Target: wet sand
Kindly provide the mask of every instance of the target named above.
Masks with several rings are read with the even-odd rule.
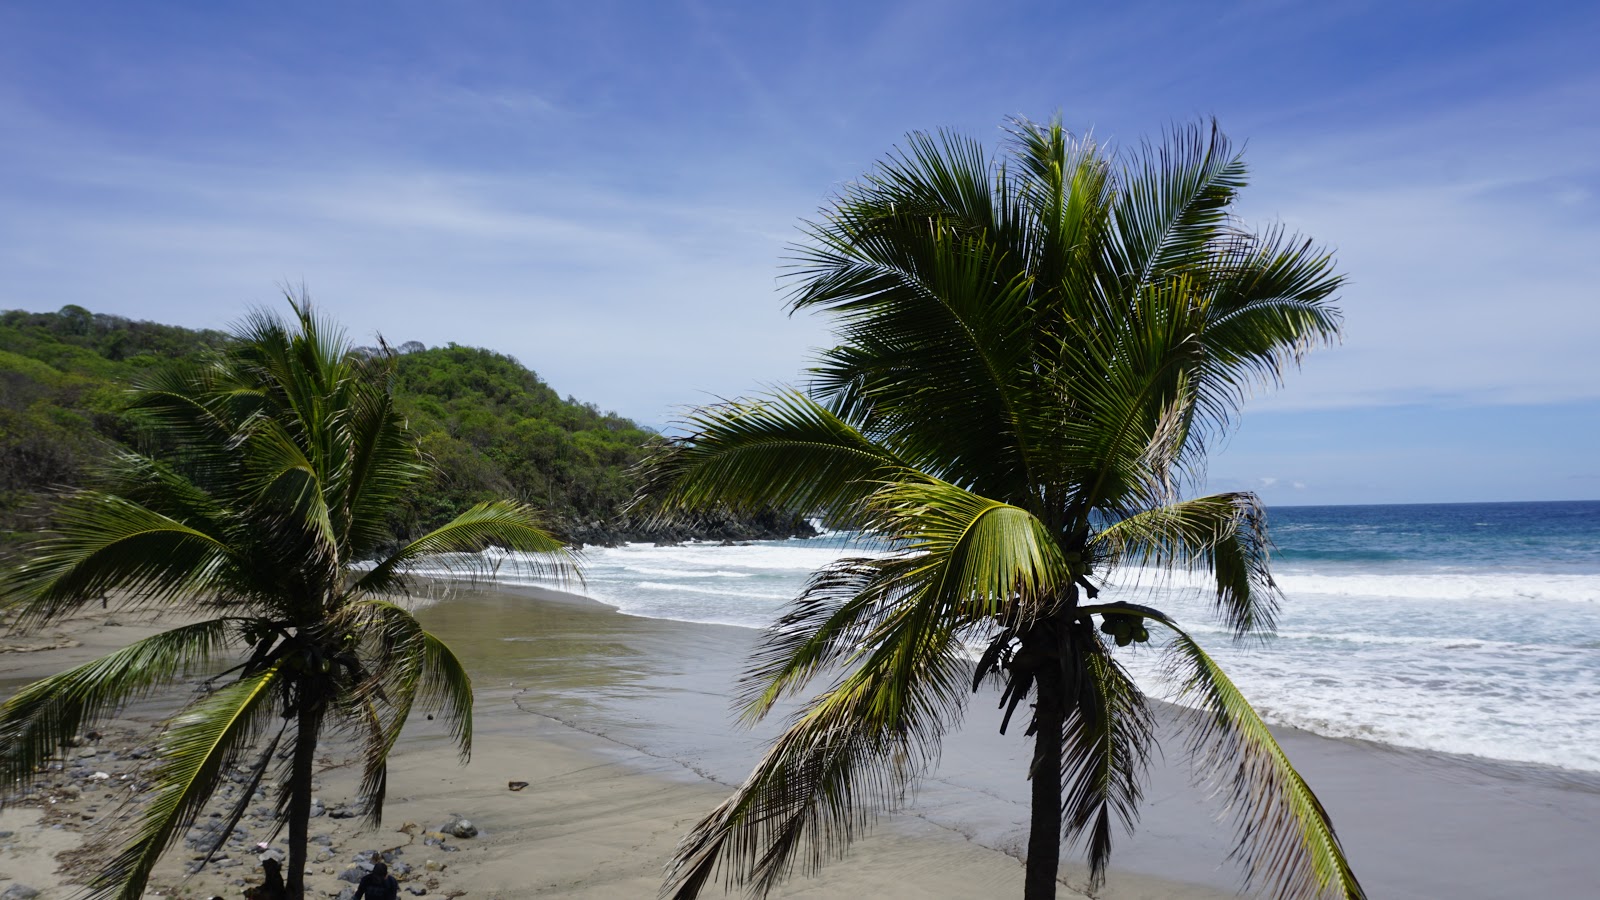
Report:
[[[385,825],[375,832],[357,832],[355,820],[315,820],[338,850],[311,875],[316,896],[336,896],[351,853],[401,846],[423,896],[650,898],[676,841],[745,775],[773,729],[737,730],[725,698],[755,631],[628,617],[584,599],[545,591],[454,589],[420,614],[467,661],[477,688],[476,743],[472,764],[460,768],[441,728],[418,714],[393,760]],[[1600,777],[1393,749],[1287,731],[1279,736],[1332,813],[1358,874],[1373,898],[1590,898],[1600,869],[1591,849],[1600,831]],[[999,736],[992,696],[977,696],[962,730],[947,739],[941,763],[902,813],[884,816],[875,831],[817,877],[795,877],[776,897],[1020,897],[1026,814],[1025,743],[1019,735]],[[1177,740],[1168,740],[1167,761],[1156,761],[1138,834],[1118,842],[1104,900],[1228,897],[1240,886],[1239,872],[1225,862],[1233,830],[1189,782]],[[127,624],[110,626],[91,620],[37,640],[55,649],[0,653],[0,697],[22,682],[121,645],[151,628],[114,616]],[[71,889],[37,881],[81,826],[42,832],[28,809],[12,808],[0,818],[0,830],[16,831],[0,851],[0,892],[15,879],[45,889],[44,898],[71,896]],[[189,854],[179,847],[162,864],[155,884],[199,896],[238,896],[241,868],[215,870],[184,880]],[[453,812],[467,815],[483,831],[446,851],[394,830],[411,821],[429,829]],[[349,796],[353,779],[348,769],[329,767],[320,792],[330,807]],[[1070,847],[1064,880],[1082,886],[1084,872]],[[160,708],[130,710],[132,726],[149,721]],[[444,870],[423,879],[429,859]]]

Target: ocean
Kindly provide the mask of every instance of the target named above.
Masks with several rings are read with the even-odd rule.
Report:
[[[1406,747],[1600,772],[1600,502],[1287,507],[1268,511],[1275,548],[1272,569],[1285,597],[1275,637],[1238,643],[1214,620],[1204,587],[1194,579],[1151,571],[1123,570],[1102,595],[1161,607],[1206,645],[1268,721],[1334,737],[1363,739]],[[774,619],[814,570],[839,556],[864,552],[846,534],[724,547],[701,543],[668,548],[644,544],[586,550],[586,579],[579,591],[631,615],[761,628]],[[1150,695],[1168,697],[1154,627],[1152,644],[1121,656]],[[501,579],[516,580],[512,567],[502,567]]]

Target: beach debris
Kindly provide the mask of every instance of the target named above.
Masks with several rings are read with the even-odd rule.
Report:
[[[524,790],[530,783],[526,781],[510,781],[508,784],[508,789],[514,792]]]
[[[439,832],[459,838],[472,838],[478,834],[478,828],[468,819],[458,813],[451,813],[448,820],[437,829]]]

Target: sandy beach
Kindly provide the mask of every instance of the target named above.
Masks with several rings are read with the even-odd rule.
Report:
[[[476,743],[471,764],[459,766],[439,727],[417,714],[393,761],[384,825],[362,832],[359,818],[336,818],[355,781],[336,747],[327,747],[318,795],[329,813],[314,820],[313,895],[337,897],[349,884],[339,878],[369,852],[399,850],[407,896],[646,898],[655,896],[663,866],[678,838],[744,776],[771,730],[739,731],[731,724],[725,692],[756,632],[625,616],[583,598],[539,590],[441,589],[421,616],[466,659],[477,686]],[[1374,898],[1588,898],[1599,873],[1591,848],[1600,828],[1600,779],[1589,774],[1385,748],[1290,731],[1279,737],[1331,811],[1362,882]],[[1010,897],[1021,893],[1026,793],[1023,740],[996,734],[992,698],[975,696],[964,729],[948,738],[940,765],[902,812],[889,815],[845,860],[789,882],[779,897]],[[150,742],[150,724],[181,692],[129,709],[96,745],[66,751],[76,769],[107,773],[104,779],[74,783],[68,775],[0,816],[0,893],[15,884],[32,885],[45,900],[74,894],[55,861],[115,808],[119,786],[136,780],[138,748]],[[1111,900],[1233,897],[1241,880],[1226,861],[1232,829],[1189,779],[1175,737],[1152,774],[1139,832],[1118,842],[1111,879],[1095,896]],[[24,640],[7,639],[0,655],[0,696],[27,681],[123,644],[155,627],[112,610]],[[174,847],[158,870],[149,896],[236,897],[254,870],[253,845],[267,836],[255,827],[224,859],[191,877],[184,871],[196,854],[186,846]],[[470,818],[480,833],[467,839],[429,833],[455,813]],[[1085,874],[1070,847],[1062,878],[1080,894]]]

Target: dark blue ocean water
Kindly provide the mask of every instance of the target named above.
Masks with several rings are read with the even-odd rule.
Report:
[[[1360,566],[1402,566],[1540,572],[1600,573],[1600,501],[1280,507],[1269,510],[1270,529],[1278,548],[1277,558],[1286,563],[1339,563]]]

